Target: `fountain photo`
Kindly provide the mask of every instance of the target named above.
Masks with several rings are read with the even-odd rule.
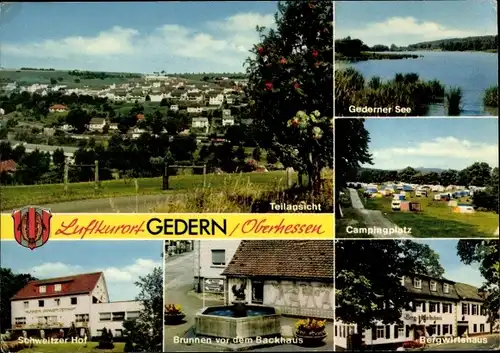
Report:
[[[333,350],[333,308],[334,304],[333,269],[333,241],[317,240],[200,240],[196,241],[165,241],[164,314],[164,351],[212,351],[245,350],[275,351],[290,350],[309,350],[314,351]]]

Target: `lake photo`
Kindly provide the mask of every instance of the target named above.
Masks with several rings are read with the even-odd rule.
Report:
[[[418,2],[414,1],[395,2],[377,1],[367,1],[337,2],[335,23],[336,27],[335,50],[335,116],[498,116],[498,47],[496,7],[491,2],[463,1]]]

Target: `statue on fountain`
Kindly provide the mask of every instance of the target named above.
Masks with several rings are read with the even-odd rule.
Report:
[[[236,300],[245,300],[246,296],[245,293],[246,285],[246,281],[242,282],[244,283],[241,283],[239,290],[236,285],[233,285],[232,287],[232,291],[234,295]]]

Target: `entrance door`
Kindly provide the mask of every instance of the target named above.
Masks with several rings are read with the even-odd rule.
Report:
[[[263,303],[264,289],[263,281],[260,281],[252,280],[252,303],[261,304]]]
[[[468,330],[468,326],[464,325],[458,325],[457,329],[457,333],[458,337],[462,337]]]

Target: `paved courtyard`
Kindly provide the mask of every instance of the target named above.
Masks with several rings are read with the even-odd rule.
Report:
[[[184,322],[178,325],[171,325],[165,326],[164,335],[164,351],[214,352],[241,350],[264,351],[329,351],[333,350],[333,325],[331,322],[327,323],[327,329],[328,335],[324,342],[323,346],[312,348],[304,347],[293,344],[282,344],[270,346],[265,346],[255,347],[254,345],[244,344],[217,345],[213,339],[211,344],[193,344],[175,343],[174,340],[180,338],[193,338],[194,317],[198,310],[206,306],[223,305],[223,298],[219,299],[214,296],[203,295],[193,292],[194,264],[194,252],[189,252],[167,259],[166,263],[165,284],[165,304],[177,304],[181,306],[182,310],[186,315]],[[281,317],[282,337],[287,338],[293,338],[293,332],[295,323],[298,319],[297,318]]]

